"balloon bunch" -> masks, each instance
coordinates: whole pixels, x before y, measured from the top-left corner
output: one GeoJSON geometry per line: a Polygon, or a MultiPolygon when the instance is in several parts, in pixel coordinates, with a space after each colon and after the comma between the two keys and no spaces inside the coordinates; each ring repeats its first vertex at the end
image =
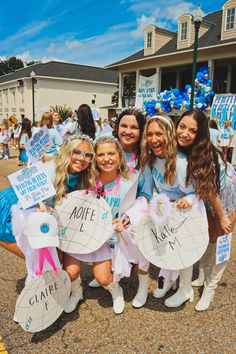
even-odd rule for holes
{"type": "MultiPolygon", "coordinates": [[[[157,100],[152,99],[151,101],[144,101],[143,105],[146,112],[152,116],[157,111],[169,113],[174,109],[178,110],[185,109],[190,109],[191,89],[191,85],[187,84],[184,91],[182,92],[177,88],[172,89],[157,93],[157,100]]],[[[209,78],[209,69],[206,67],[200,67],[200,68],[196,75],[194,91],[194,109],[198,109],[203,111],[209,106],[211,98],[215,94],[211,87],[213,83],[209,78]]]]}

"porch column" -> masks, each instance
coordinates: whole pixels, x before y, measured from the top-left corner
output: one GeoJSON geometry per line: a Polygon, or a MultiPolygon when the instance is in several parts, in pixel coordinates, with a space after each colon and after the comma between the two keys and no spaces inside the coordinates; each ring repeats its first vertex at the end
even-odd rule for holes
{"type": "Polygon", "coordinates": [[[138,93],[139,83],[139,76],[140,70],[136,70],[136,91],[135,104],[136,104],[137,97],[138,93]]]}
{"type": "Polygon", "coordinates": [[[123,73],[121,72],[119,72],[119,101],[118,108],[122,109],[122,105],[123,89],[123,73]]]}
{"type": "Polygon", "coordinates": [[[176,88],[180,89],[180,86],[181,74],[180,70],[177,70],[176,75],[176,88]]]}
{"type": "Polygon", "coordinates": [[[208,61],[209,75],[209,80],[210,78],[213,82],[214,80],[214,73],[215,61],[213,59],[209,59],[208,61]]]}
{"type": "Polygon", "coordinates": [[[157,92],[160,92],[161,90],[161,83],[162,69],[160,67],[156,67],[157,81],[157,92]]]}
{"type": "Polygon", "coordinates": [[[227,75],[227,80],[226,89],[226,93],[230,93],[231,87],[232,71],[232,64],[230,63],[228,64],[227,75]]]}

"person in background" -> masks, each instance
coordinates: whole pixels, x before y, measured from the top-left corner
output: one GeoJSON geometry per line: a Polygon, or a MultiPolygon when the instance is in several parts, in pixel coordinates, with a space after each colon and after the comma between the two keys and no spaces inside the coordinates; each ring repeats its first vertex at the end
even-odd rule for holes
{"type": "Polygon", "coordinates": [[[9,159],[10,155],[9,145],[8,145],[11,139],[9,126],[7,121],[5,118],[2,122],[1,133],[1,140],[3,149],[2,152],[2,158],[5,159],[9,159]]]}
{"type": "Polygon", "coordinates": [[[18,123],[14,125],[14,129],[13,134],[14,134],[13,143],[13,147],[14,149],[18,148],[18,142],[21,128],[21,124],[19,123],[18,123]]]}
{"type": "Polygon", "coordinates": [[[215,147],[220,147],[221,138],[221,134],[218,129],[218,125],[216,120],[214,119],[210,119],[209,121],[210,137],[211,141],[215,147]]]}
{"type": "Polygon", "coordinates": [[[88,135],[91,139],[95,139],[96,132],[96,128],[92,113],[91,109],[87,104],[83,104],[81,105],[80,105],[77,111],[78,123],[78,129],[80,134],[83,134],[88,135]]]}
{"type": "Polygon", "coordinates": [[[58,154],[59,147],[63,144],[63,140],[61,136],[57,131],[57,130],[53,128],[53,124],[52,113],[44,113],[41,118],[41,120],[39,123],[39,128],[41,128],[45,125],[47,126],[49,134],[52,140],[53,144],[53,146],[51,147],[45,152],[44,159],[50,156],[55,155],[57,156],[58,154]]]}
{"type": "Polygon", "coordinates": [[[32,135],[31,126],[31,122],[28,118],[24,118],[22,121],[22,127],[19,138],[19,152],[20,150],[19,158],[19,162],[18,166],[27,166],[28,164],[28,157],[24,144],[30,139],[32,135]]]}
{"type": "Polygon", "coordinates": [[[33,135],[39,131],[40,129],[40,122],[34,122],[32,125],[31,132],[32,130],[32,135],[33,135]]]}
{"type": "Polygon", "coordinates": [[[63,140],[64,136],[66,132],[66,130],[63,124],[62,125],[62,120],[60,114],[58,112],[54,111],[53,113],[52,111],[52,118],[53,124],[53,128],[59,133],[63,140]]]}
{"type": "Polygon", "coordinates": [[[226,160],[230,162],[231,160],[231,156],[232,148],[229,146],[231,146],[231,142],[233,138],[234,132],[231,126],[231,121],[225,121],[224,123],[224,127],[222,133],[221,142],[221,146],[223,149],[224,155],[226,160]]]}
{"type": "Polygon", "coordinates": [[[65,128],[66,133],[65,134],[63,137],[64,141],[65,140],[70,136],[77,133],[78,127],[77,121],[77,117],[76,113],[71,111],[69,114],[68,118],[65,120],[63,124],[65,128]]]}

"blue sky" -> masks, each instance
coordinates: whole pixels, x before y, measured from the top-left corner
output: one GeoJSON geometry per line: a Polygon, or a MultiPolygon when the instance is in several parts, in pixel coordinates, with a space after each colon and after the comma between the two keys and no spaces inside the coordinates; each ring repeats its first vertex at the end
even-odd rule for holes
{"type": "MultiPolygon", "coordinates": [[[[145,1],[135,0],[59,0],[1,0],[0,25],[0,60],[14,56],[20,57],[23,61],[38,60],[59,60],[97,66],[104,66],[125,58],[143,47],[143,29],[149,24],[154,24],[167,29],[176,30],[178,17],[184,13],[193,11],[199,1],[163,0],[149,0],[145,1]]],[[[226,0],[210,0],[201,2],[202,9],[205,14],[220,10],[226,0]]]]}

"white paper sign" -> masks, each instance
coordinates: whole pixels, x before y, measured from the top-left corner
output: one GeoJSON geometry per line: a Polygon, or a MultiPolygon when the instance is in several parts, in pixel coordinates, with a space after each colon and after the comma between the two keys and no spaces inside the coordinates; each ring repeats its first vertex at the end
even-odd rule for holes
{"type": "Polygon", "coordinates": [[[139,76],[138,85],[138,89],[136,95],[135,106],[136,108],[140,108],[143,106],[143,102],[146,101],[154,99],[156,99],[157,87],[157,74],[154,74],[153,76],[147,77],[140,75],[139,76]]]}
{"type": "Polygon", "coordinates": [[[205,219],[195,208],[184,210],[179,209],[173,205],[172,208],[172,213],[168,222],[163,226],[155,226],[152,221],[149,215],[145,216],[141,221],[137,229],[135,236],[136,241],[141,252],[151,263],[161,268],[172,270],[178,270],[183,269],[193,264],[199,260],[205,251],[209,242],[208,229],[208,225],[205,219]]]}
{"type": "Polygon", "coordinates": [[[99,118],[99,109],[97,108],[92,108],[91,111],[92,111],[92,115],[94,120],[98,120],[99,118]]]}
{"type": "Polygon", "coordinates": [[[76,192],[69,193],[60,205],[57,206],[53,212],[53,216],[58,220],[59,238],[60,244],[59,248],[65,252],[74,253],[87,254],[97,250],[105,243],[112,233],[113,228],[112,225],[112,216],[110,207],[102,197],[98,199],[94,192],[90,192],[87,194],[83,191],[74,191],[76,192]]]}
{"type": "Polygon", "coordinates": [[[54,145],[53,144],[53,143],[46,125],[45,125],[36,133],[32,136],[32,138],[25,143],[25,148],[29,157],[30,162],[33,163],[38,161],[40,157],[42,157],[47,150],[54,145]]]}
{"type": "Polygon", "coordinates": [[[216,252],[216,264],[219,264],[229,260],[230,256],[231,245],[232,233],[224,235],[218,237],[217,239],[216,252]]]}
{"type": "Polygon", "coordinates": [[[50,271],[43,273],[41,276],[34,279],[24,287],[17,300],[15,311],[15,316],[20,325],[25,331],[32,332],[38,332],[44,330],[57,320],[57,319],[63,311],[70,295],[71,283],[68,273],[62,270],[58,273],[50,272],[50,271]]]}
{"type": "Polygon", "coordinates": [[[23,208],[26,209],[33,206],[46,199],[51,197],[56,194],[54,187],[50,178],[47,174],[43,163],[40,161],[32,165],[14,173],[8,176],[8,178],[23,208]]]}
{"type": "Polygon", "coordinates": [[[62,124],[58,124],[53,128],[56,129],[56,130],[62,137],[65,133],[66,135],[67,129],[63,124],[62,124]]]}

